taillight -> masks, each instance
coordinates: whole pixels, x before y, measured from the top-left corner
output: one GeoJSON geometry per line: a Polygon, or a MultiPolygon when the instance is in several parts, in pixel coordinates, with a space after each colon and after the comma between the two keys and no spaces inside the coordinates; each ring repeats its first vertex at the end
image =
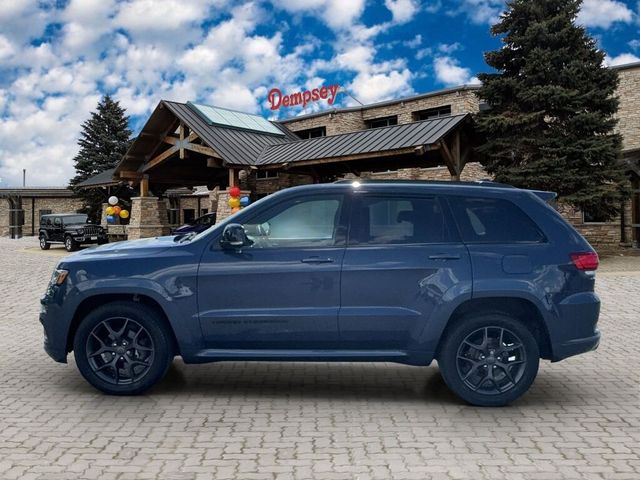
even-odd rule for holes
{"type": "Polygon", "coordinates": [[[596,252],[582,252],[580,253],[575,253],[571,254],[571,259],[573,263],[578,269],[583,271],[596,270],[599,265],[599,258],[596,252]]]}

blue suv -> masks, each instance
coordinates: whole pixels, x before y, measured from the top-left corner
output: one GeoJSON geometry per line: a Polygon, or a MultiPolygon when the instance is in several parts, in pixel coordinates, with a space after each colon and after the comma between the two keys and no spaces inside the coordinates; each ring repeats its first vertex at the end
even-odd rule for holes
{"type": "Polygon", "coordinates": [[[291,188],[264,198],[204,232],[116,243],[82,251],[61,260],[42,299],[40,319],[45,329],[45,349],[54,360],[64,363],[71,350],[81,374],[96,388],[108,394],[125,395],[141,393],[163,378],[174,356],[180,355],[186,364],[227,360],[326,361],[381,361],[426,366],[436,359],[449,389],[471,404],[487,406],[506,405],[523,395],[534,381],[541,358],[556,361],[597,348],[600,336],[597,326],[600,302],[593,290],[598,257],[587,241],[548,204],[555,196],[492,183],[408,182],[342,182],[291,188]]]}

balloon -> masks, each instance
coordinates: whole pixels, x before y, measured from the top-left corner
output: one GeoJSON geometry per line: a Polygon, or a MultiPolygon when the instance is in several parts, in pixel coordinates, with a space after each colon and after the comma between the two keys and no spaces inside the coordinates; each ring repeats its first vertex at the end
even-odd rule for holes
{"type": "Polygon", "coordinates": [[[231,197],[228,202],[229,206],[233,209],[234,208],[240,207],[240,199],[236,197],[231,197]]]}
{"type": "Polygon", "coordinates": [[[111,215],[109,215],[106,217],[107,223],[111,224],[115,222],[115,217],[111,215]]]}
{"type": "Polygon", "coordinates": [[[122,210],[121,210],[119,214],[120,218],[125,219],[129,217],[129,211],[124,209],[122,210]]]}
{"type": "Polygon", "coordinates": [[[236,207],[232,208],[232,213],[235,213],[241,210],[240,207],[236,207]]]}
{"type": "Polygon", "coordinates": [[[238,187],[232,187],[229,189],[229,193],[232,198],[237,198],[240,196],[241,192],[240,188],[238,187]]]}
{"type": "Polygon", "coordinates": [[[240,199],[240,203],[242,207],[245,207],[249,205],[250,204],[250,200],[248,196],[244,196],[240,199]]]}
{"type": "Polygon", "coordinates": [[[118,198],[116,196],[112,196],[108,198],[108,203],[113,206],[117,204],[118,202],[118,198]]]}
{"type": "Polygon", "coordinates": [[[115,215],[119,215],[121,211],[121,207],[117,206],[113,207],[113,214],[115,215]]]}
{"type": "Polygon", "coordinates": [[[107,207],[105,211],[108,216],[109,216],[113,215],[114,211],[114,208],[110,206],[108,207],[107,207]]]}

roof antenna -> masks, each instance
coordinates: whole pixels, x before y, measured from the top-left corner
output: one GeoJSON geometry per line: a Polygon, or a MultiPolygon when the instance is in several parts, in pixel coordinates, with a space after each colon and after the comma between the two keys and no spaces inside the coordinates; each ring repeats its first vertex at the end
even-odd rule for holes
{"type": "Polygon", "coordinates": [[[337,93],[343,93],[347,95],[357,102],[359,104],[362,106],[364,106],[364,104],[354,96],[343,86],[341,86],[337,93]]]}

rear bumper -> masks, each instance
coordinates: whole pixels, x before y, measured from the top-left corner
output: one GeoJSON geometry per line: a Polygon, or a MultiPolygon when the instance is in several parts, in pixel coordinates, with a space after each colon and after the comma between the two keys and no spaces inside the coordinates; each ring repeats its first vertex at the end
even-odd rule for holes
{"type": "Polygon", "coordinates": [[[597,331],[593,336],[585,338],[580,338],[557,344],[553,344],[552,348],[553,354],[552,361],[556,362],[572,356],[587,352],[592,351],[598,348],[601,337],[600,331],[597,331]]]}

